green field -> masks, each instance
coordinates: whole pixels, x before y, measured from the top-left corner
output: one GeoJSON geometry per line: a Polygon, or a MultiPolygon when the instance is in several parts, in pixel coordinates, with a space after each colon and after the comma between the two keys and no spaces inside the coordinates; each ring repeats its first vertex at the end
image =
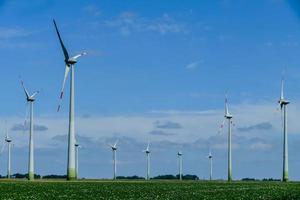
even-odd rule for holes
{"type": "Polygon", "coordinates": [[[300,183],[296,182],[291,183],[269,182],[234,182],[230,183],[222,182],[188,181],[178,182],[180,181],[152,181],[148,182],[142,181],[78,181],[71,182],[61,181],[36,181],[32,182],[22,181],[0,181],[0,199],[49,199],[53,200],[60,199],[82,199],[86,200],[95,199],[115,200],[124,199],[130,199],[134,200],[141,199],[146,199],[150,200],[159,199],[165,200],[172,199],[183,199],[187,200],[212,199],[220,200],[225,199],[284,199],[292,200],[300,199],[300,183]]]}

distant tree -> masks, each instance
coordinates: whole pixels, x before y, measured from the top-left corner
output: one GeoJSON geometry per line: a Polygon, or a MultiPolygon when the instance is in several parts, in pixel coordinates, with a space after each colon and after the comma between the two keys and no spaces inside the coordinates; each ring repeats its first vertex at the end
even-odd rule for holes
{"type": "MultiPolygon", "coordinates": [[[[186,180],[199,180],[198,176],[197,175],[193,175],[187,174],[181,177],[183,178],[181,179],[186,180]]],[[[177,175],[178,177],[180,176],[178,175],[177,175]]]]}
{"type": "Polygon", "coordinates": [[[67,175],[56,175],[50,174],[52,175],[46,175],[41,178],[45,179],[66,179],[67,177],[67,175]]]}
{"type": "Polygon", "coordinates": [[[23,179],[27,177],[26,176],[25,174],[15,173],[17,174],[13,174],[12,177],[19,179],[23,179]]]}
{"type": "Polygon", "coordinates": [[[242,178],[244,179],[240,179],[243,181],[258,181],[254,178],[242,178]]]}
{"type": "Polygon", "coordinates": [[[124,179],[135,180],[144,179],[144,177],[140,177],[136,175],[132,176],[117,176],[116,179],[120,179],[120,180],[124,179]]]}
{"type": "Polygon", "coordinates": [[[262,179],[262,181],[282,181],[279,179],[267,178],[263,178],[265,179],[262,179]]]}
{"type": "Polygon", "coordinates": [[[151,178],[153,179],[157,179],[168,180],[177,179],[177,177],[173,175],[169,175],[171,174],[167,175],[159,175],[155,177],[151,178]]]}
{"type": "MultiPolygon", "coordinates": [[[[22,179],[28,178],[28,173],[26,174],[16,173],[12,175],[13,178],[22,179]]],[[[36,174],[34,174],[34,178],[36,179],[40,179],[42,177],[40,175],[36,174]]]]}

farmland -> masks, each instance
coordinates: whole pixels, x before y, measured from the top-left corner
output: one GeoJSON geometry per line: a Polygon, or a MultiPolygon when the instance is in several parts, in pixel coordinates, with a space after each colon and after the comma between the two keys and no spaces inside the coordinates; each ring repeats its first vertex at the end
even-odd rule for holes
{"type": "Polygon", "coordinates": [[[231,182],[233,183],[219,182],[191,181],[152,181],[148,182],[142,181],[98,181],[75,181],[71,182],[59,181],[36,181],[32,182],[22,181],[0,181],[0,198],[3,199],[85,199],[103,199],[108,200],[131,199],[146,199],[186,199],[190,200],[195,199],[217,199],[215,200],[227,199],[300,199],[300,183],[296,182],[287,183],[273,182],[231,182]]]}

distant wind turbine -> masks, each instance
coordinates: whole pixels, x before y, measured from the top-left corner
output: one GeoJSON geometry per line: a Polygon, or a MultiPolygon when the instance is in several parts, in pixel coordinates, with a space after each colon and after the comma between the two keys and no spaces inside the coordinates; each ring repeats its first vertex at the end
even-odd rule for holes
{"type": "Polygon", "coordinates": [[[179,176],[179,180],[182,180],[182,157],[183,153],[180,151],[179,150],[177,154],[178,158],[178,164],[179,176]]]}
{"type": "MultiPolygon", "coordinates": [[[[23,81],[21,81],[21,84],[25,93],[27,102],[28,103],[30,104],[30,119],[29,136],[29,155],[28,172],[28,179],[30,180],[34,180],[34,146],[33,129],[33,104],[35,100],[35,96],[40,92],[37,91],[30,95],[24,85],[23,81]]],[[[23,128],[26,129],[26,127],[23,128]]]]}
{"type": "Polygon", "coordinates": [[[151,153],[150,149],[150,145],[149,141],[147,147],[144,151],[143,149],[143,152],[146,153],[147,163],[147,167],[146,180],[150,180],[150,153],[151,153]]]}
{"type": "Polygon", "coordinates": [[[6,132],[5,141],[7,144],[8,151],[7,164],[7,178],[10,179],[11,175],[11,144],[12,140],[8,135],[8,131],[6,127],[6,132]]]}
{"type": "MultiPolygon", "coordinates": [[[[65,73],[64,77],[61,91],[60,96],[60,101],[62,101],[64,90],[65,84],[68,77],[69,71],[71,71],[70,84],[70,92],[69,113],[69,120],[68,141],[68,157],[67,176],[67,180],[71,180],[76,178],[75,159],[75,131],[74,110],[74,65],[77,63],[77,59],[82,56],[87,54],[84,52],[79,54],[72,57],[69,57],[68,51],[64,45],[57,27],[55,20],[53,20],[53,21],[56,31],[65,59],[65,73]]],[[[61,106],[59,105],[57,111],[59,111],[61,106]]]]}
{"type": "Polygon", "coordinates": [[[232,159],[231,148],[232,148],[231,144],[231,140],[232,126],[231,128],[232,124],[232,120],[233,116],[229,113],[228,104],[227,95],[225,98],[225,113],[224,118],[228,120],[228,181],[232,181],[232,159]]]}
{"type": "Polygon", "coordinates": [[[209,160],[210,173],[209,174],[209,179],[212,180],[212,173],[213,175],[212,169],[213,171],[212,164],[213,164],[212,161],[213,157],[211,151],[211,149],[209,149],[209,153],[207,157],[209,160]]]}
{"type": "Polygon", "coordinates": [[[286,107],[290,102],[284,98],[284,80],[282,77],[281,86],[281,93],[280,98],[278,102],[280,106],[281,110],[281,117],[283,114],[283,132],[284,136],[283,147],[283,168],[282,181],[287,182],[288,180],[288,146],[287,127],[287,111],[286,107]]]}
{"type": "Polygon", "coordinates": [[[108,145],[111,147],[113,154],[113,179],[116,180],[116,175],[117,167],[116,169],[117,165],[116,167],[117,162],[116,157],[117,146],[118,140],[117,140],[114,145],[110,145],[112,144],[108,145]]]}

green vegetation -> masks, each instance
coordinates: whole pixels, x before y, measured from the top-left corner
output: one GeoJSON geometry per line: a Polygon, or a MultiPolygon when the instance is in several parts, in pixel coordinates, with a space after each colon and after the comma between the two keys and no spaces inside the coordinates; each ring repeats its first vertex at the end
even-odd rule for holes
{"type": "Polygon", "coordinates": [[[233,182],[229,183],[223,182],[193,181],[115,181],[99,181],[95,180],[69,181],[71,182],[54,180],[44,181],[16,181],[2,180],[0,183],[0,195],[1,199],[41,199],[45,200],[50,199],[89,199],[122,200],[120,199],[133,200],[147,200],[156,200],[160,199],[165,200],[190,200],[213,199],[217,200],[228,199],[233,200],[237,199],[241,200],[258,199],[262,200],[267,199],[272,199],[276,200],[285,199],[293,200],[300,199],[300,183],[296,182],[287,183],[275,182],[233,182]]]}

